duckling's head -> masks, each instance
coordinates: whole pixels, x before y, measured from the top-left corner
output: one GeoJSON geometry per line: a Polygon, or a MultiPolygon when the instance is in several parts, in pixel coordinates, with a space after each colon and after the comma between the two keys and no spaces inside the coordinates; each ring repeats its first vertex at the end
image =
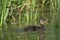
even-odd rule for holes
{"type": "Polygon", "coordinates": [[[40,24],[43,25],[48,24],[48,20],[44,18],[40,18],[40,24]]]}

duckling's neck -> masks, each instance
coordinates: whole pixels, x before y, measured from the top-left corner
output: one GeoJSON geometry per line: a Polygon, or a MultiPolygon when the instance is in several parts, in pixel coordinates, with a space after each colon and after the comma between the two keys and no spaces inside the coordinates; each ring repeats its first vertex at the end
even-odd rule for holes
{"type": "Polygon", "coordinates": [[[44,28],[44,25],[41,25],[42,28],[44,28]]]}

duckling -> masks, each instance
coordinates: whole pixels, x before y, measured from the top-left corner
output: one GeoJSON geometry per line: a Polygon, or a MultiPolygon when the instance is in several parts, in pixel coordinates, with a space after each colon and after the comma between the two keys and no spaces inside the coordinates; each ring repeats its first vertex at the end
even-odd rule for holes
{"type": "Polygon", "coordinates": [[[24,28],[23,30],[26,31],[34,31],[45,30],[45,23],[47,23],[47,20],[43,18],[40,18],[40,26],[29,26],[24,28]]]}

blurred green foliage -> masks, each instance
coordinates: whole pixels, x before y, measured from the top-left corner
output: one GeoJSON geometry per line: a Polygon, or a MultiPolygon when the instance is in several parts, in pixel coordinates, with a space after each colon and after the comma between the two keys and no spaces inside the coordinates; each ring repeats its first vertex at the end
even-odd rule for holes
{"type": "Polygon", "coordinates": [[[59,37],[60,39],[59,35],[60,35],[59,33],[60,27],[59,28],[60,24],[60,20],[59,22],[60,18],[59,19],[60,15],[59,13],[60,13],[59,9],[60,11],[59,7],[60,7],[59,3],[60,5],[60,0],[0,0],[0,28],[3,28],[1,29],[0,29],[1,33],[0,31],[1,36],[0,39],[3,40],[1,39],[6,40],[39,40],[38,37],[39,33],[35,32],[36,33],[21,33],[13,32],[9,32],[11,31],[7,29],[16,28],[21,28],[25,27],[29,25],[39,25],[39,18],[43,17],[44,18],[48,19],[49,20],[49,24],[45,25],[46,27],[46,32],[45,30],[46,36],[45,40],[60,40],[59,37]]]}

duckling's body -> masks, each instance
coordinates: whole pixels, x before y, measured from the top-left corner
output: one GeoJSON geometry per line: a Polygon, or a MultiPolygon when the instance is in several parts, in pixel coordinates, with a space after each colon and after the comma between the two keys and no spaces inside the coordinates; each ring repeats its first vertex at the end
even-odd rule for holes
{"type": "Polygon", "coordinates": [[[44,26],[29,26],[27,27],[26,27],[22,30],[27,31],[34,31],[45,30],[44,26]]]}

